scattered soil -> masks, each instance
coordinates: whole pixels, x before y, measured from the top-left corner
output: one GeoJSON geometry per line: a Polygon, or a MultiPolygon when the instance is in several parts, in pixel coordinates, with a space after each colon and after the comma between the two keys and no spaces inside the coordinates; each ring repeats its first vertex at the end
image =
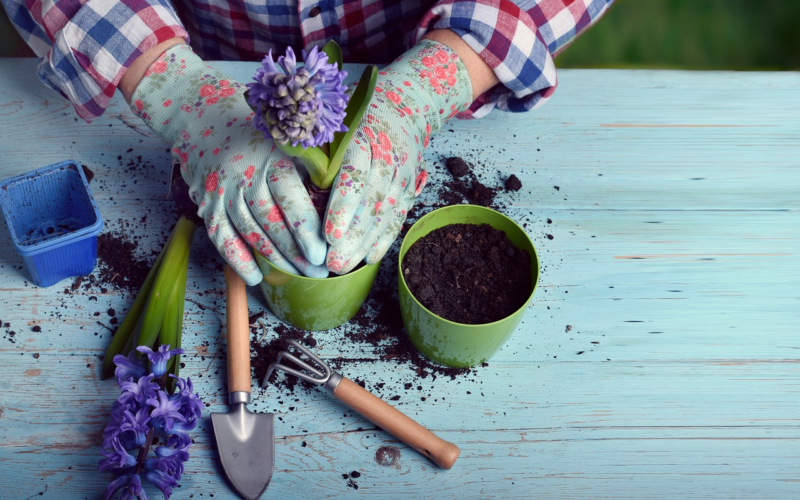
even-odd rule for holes
{"type": "MultiPolygon", "coordinates": [[[[286,341],[295,340],[312,350],[317,344],[311,333],[281,324],[273,329],[277,333],[277,337],[264,344],[259,343],[259,329],[255,329],[255,335],[251,335],[251,365],[254,377],[259,385],[263,384],[269,365],[276,361],[278,354],[286,349],[286,341]]],[[[283,377],[278,374],[273,374],[269,383],[293,393],[298,383],[306,389],[312,389],[315,385],[293,376],[287,376],[283,377]]]]}
{"type": "MultiPolygon", "coordinates": [[[[134,291],[138,290],[145,279],[153,263],[140,258],[137,251],[137,246],[134,242],[129,240],[120,232],[106,232],[99,235],[97,240],[98,264],[98,270],[97,279],[101,282],[119,289],[134,291]]],[[[95,277],[95,275],[90,275],[90,282],[95,277]]]]}
{"type": "Polygon", "coordinates": [[[411,292],[424,306],[436,314],[454,322],[468,324],[480,324],[493,322],[505,318],[523,306],[532,291],[529,255],[512,244],[502,231],[497,230],[488,225],[454,224],[433,231],[416,242],[408,251],[403,262],[403,274],[411,292]]]}
{"type": "Polygon", "coordinates": [[[491,188],[482,183],[476,176],[468,164],[463,159],[456,157],[451,157],[446,160],[446,164],[454,178],[450,181],[444,183],[439,198],[445,205],[451,205],[465,203],[490,207],[494,205],[495,198],[499,191],[499,188],[491,188]]]}
{"type": "Polygon", "coordinates": [[[446,159],[446,166],[452,175],[457,178],[466,175],[470,170],[469,166],[462,158],[458,157],[452,157],[446,159]]]}
{"type": "MultiPolygon", "coordinates": [[[[421,378],[434,380],[440,376],[451,380],[477,372],[474,368],[453,368],[437,364],[424,356],[414,347],[404,330],[396,289],[397,266],[385,266],[381,271],[363,305],[354,318],[342,327],[335,337],[343,336],[347,343],[357,346],[364,356],[357,359],[339,357],[327,360],[332,369],[340,371],[346,376],[352,363],[371,363],[390,360],[409,372],[403,385],[395,388],[386,387],[386,391],[398,391],[403,388],[407,392],[417,395],[421,388],[418,384],[421,378]]],[[[281,324],[272,330],[278,335],[267,342],[260,342],[265,330],[258,324],[251,324],[251,363],[254,378],[261,384],[270,364],[275,361],[279,352],[285,349],[285,340],[296,340],[309,347],[313,353],[317,342],[311,333],[281,324]]],[[[297,387],[307,391],[315,390],[316,386],[292,376],[276,375],[271,376],[270,385],[286,393],[294,393],[297,387]]],[[[384,389],[385,383],[378,378],[371,380],[371,390],[384,389]]],[[[353,379],[363,387],[367,386],[365,381],[353,379]]],[[[396,255],[385,258],[396,262],[396,255]]],[[[483,363],[484,368],[489,363],[483,363]]]]}
{"type": "Polygon", "coordinates": [[[514,192],[518,191],[522,188],[522,184],[520,180],[516,175],[513,174],[507,178],[505,182],[505,189],[508,191],[514,191],[514,192]]]}

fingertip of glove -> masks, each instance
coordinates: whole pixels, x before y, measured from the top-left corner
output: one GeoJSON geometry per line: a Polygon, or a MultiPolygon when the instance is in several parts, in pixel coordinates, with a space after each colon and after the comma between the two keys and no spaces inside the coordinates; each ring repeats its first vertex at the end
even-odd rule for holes
{"type": "Polygon", "coordinates": [[[383,254],[379,255],[378,254],[377,249],[372,251],[366,256],[364,260],[367,265],[371,265],[381,261],[383,254]]]}
{"type": "Polygon", "coordinates": [[[309,239],[308,237],[297,238],[297,243],[308,262],[315,266],[320,266],[324,264],[328,249],[327,241],[324,237],[315,235],[309,239]]]}
{"type": "Polygon", "coordinates": [[[328,277],[329,273],[328,268],[324,265],[313,265],[307,267],[303,272],[304,275],[310,278],[324,278],[328,277]]]}
{"type": "Polygon", "coordinates": [[[256,271],[249,272],[242,276],[242,278],[248,286],[254,286],[259,284],[263,279],[263,275],[260,271],[256,270],[256,271]]]}
{"type": "Polygon", "coordinates": [[[304,252],[309,262],[315,266],[323,266],[325,262],[327,251],[326,244],[320,245],[314,245],[307,249],[304,249],[304,252]]]}

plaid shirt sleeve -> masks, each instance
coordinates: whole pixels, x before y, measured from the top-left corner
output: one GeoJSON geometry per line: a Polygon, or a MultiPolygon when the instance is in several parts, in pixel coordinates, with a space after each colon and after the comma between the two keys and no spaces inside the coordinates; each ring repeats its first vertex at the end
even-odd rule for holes
{"type": "Polygon", "coordinates": [[[80,117],[87,121],[92,121],[104,112],[126,70],[138,56],[153,46],[175,37],[189,38],[168,0],[2,0],[8,16],[23,38],[39,57],[38,75],[43,82],[72,103],[80,117]]]}
{"type": "Polygon", "coordinates": [[[501,84],[479,97],[468,110],[460,114],[461,118],[480,118],[496,107],[505,111],[517,112],[528,111],[544,104],[554,92],[557,85],[556,71],[553,58],[606,11],[614,0],[440,0],[420,20],[412,42],[416,41],[429,31],[436,29],[450,29],[461,37],[493,69],[501,84]]]}

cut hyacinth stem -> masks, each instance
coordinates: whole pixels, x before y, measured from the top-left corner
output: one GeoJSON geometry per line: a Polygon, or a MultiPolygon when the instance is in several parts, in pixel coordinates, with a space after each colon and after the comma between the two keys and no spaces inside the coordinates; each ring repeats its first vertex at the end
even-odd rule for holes
{"type": "Polygon", "coordinates": [[[313,182],[322,189],[330,189],[340,169],[345,153],[354,133],[368,106],[374,93],[378,74],[377,66],[369,65],[363,72],[358,84],[346,107],[346,113],[343,123],[349,128],[345,133],[340,132],[334,133],[334,139],[331,145],[331,155],[330,162],[326,169],[327,171],[319,183],[313,182]]]}
{"type": "Polygon", "coordinates": [[[114,374],[115,368],[113,357],[118,354],[127,354],[131,348],[126,348],[146,306],[147,300],[166,251],[169,247],[175,233],[173,231],[161,252],[154,263],[140,288],[136,298],[124,319],[115,333],[107,350],[105,355],[101,377],[103,379],[110,377],[114,374]]]}
{"type": "MultiPolygon", "coordinates": [[[[176,287],[176,291],[173,304],[174,312],[173,317],[169,320],[165,318],[165,325],[173,325],[174,332],[171,343],[164,340],[164,328],[162,325],[162,337],[158,340],[162,344],[168,344],[175,349],[181,348],[185,300],[186,285],[188,273],[188,263],[189,261],[187,253],[187,257],[183,263],[176,287]]],[[[179,375],[180,355],[178,354],[170,358],[168,362],[167,374],[171,374],[177,377],[179,375]]],[[[174,392],[175,388],[175,378],[168,377],[166,383],[166,388],[170,394],[174,392]]]]}
{"type": "MultiPolygon", "coordinates": [[[[162,263],[159,269],[148,300],[137,345],[142,346],[152,347],[159,335],[164,319],[167,306],[175,288],[179,285],[178,279],[182,271],[182,265],[187,261],[191,244],[197,225],[182,215],[173,231],[174,235],[166,252],[162,263]]],[[[185,281],[182,286],[185,288],[185,281]]]]}

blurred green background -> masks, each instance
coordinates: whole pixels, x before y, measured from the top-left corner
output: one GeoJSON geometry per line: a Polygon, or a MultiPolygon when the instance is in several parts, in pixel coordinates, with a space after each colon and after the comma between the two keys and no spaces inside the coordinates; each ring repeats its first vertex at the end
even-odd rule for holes
{"type": "MultiPolygon", "coordinates": [[[[563,68],[650,68],[752,70],[800,70],[800,0],[618,0],[599,23],[582,36],[558,57],[557,66],[563,68]]],[[[0,8],[0,56],[32,56],[33,54],[18,37],[0,8]]]]}

